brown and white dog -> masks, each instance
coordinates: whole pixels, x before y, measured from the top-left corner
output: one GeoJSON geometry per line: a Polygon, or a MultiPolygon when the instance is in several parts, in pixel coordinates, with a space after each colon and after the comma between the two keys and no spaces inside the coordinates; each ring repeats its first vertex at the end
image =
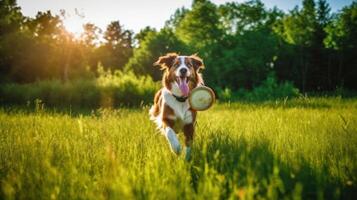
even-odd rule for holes
{"type": "Polygon", "coordinates": [[[191,90],[198,86],[203,84],[203,80],[199,70],[204,68],[202,59],[195,55],[187,56],[180,56],[175,53],[168,53],[167,55],[159,57],[159,59],[153,64],[160,66],[164,72],[162,82],[163,86],[156,94],[154,100],[154,104],[149,111],[150,119],[154,121],[167,139],[173,152],[178,155],[181,153],[181,146],[177,138],[176,133],[181,130],[184,132],[185,140],[186,152],[185,156],[186,160],[190,160],[191,146],[193,141],[194,131],[194,127],[197,113],[195,110],[191,109],[188,100],[188,96],[191,90]]]}

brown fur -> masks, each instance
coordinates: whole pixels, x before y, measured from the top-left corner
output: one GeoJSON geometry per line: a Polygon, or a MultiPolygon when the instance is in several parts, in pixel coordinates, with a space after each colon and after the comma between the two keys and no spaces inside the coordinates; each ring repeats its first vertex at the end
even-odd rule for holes
{"type": "Polygon", "coordinates": [[[151,114],[156,117],[160,114],[160,107],[162,99],[161,97],[162,89],[161,89],[155,94],[154,101],[153,110],[151,114]]]}
{"type": "Polygon", "coordinates": [[[175,112],[174,114],[173,108],[172,110],[168,105],[165,104],[163,107],[163,123],[164,127],[169,127],[174,128],[175,122],[174,120],[169,118],[170,116],[174,116],[175,112]]]}

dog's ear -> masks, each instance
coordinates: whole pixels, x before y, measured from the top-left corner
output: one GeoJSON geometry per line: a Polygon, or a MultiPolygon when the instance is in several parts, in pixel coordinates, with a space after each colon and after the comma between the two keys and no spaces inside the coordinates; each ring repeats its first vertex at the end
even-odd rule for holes
{"type": "Polygon", "coordinates": [[[197,54],[194,54],[188,57],[192,60],[191,61],[193,66],[196,71],[198,71],[200,69],[204,69],[204,66],[203,61],[199,56],[198,58],[197,54]]]}
{"type": "Polygon", "coordinates": [[[169,69],[174,64],[174,60],[179,56],[175,53],[169,53],[164,56],[159,57],[157,61],[152,65],[157,66],[161,66],[161,69],[165,69],[165,68],[169,69]]]}

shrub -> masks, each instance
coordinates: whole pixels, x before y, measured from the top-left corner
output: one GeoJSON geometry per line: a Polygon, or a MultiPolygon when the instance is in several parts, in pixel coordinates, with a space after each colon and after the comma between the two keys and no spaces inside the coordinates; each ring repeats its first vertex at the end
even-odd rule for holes
{"type": "Polygon", "coordinates": [[[297,97],[299,94],[299,90],[296,88],[294,86],[291,82],[286,82],[279,84],[278,83],[276,77],[274,73],[270,73],[272,74],[269,74],[266,80],[259,86],[254,88],[252,92],[248,93],[246,97],[249,100],[268,100],[284,98],[289,97],[297,97]]]}
{"type": "Polygon", "coordinates": [[[226,102],[230,101],[234,101],[236,99],[234,98],[235,92],[234,94],[230,88],[226,88],[222,89],[220,88],[216,88],[215,91],[217,92],[219,100],[222,101],[226,102]]]}
{"type": "Polygon", "coordinates": [[[260,101],[273,100],[280,99],[288,97],[295,97],[299,96],[299,90],[290,82],[284,82],[279,84],[274,73],[271,73],[263,83],[250,91],[244,89],[240,89],[236,91],[232,92],[231,90],[227,88],[223,90],[218,89],[218,97],[220,101],[241,101],[239,100],[248,101],[260,101]]]}
{"type": "Polygon", "coordinates": [[[104,107],[129,106],[136,106],[149,103],[151,102],[155,92],[158,88],[159,84],[153,82],[153,80],[147,76],[136,77],[132,72],[124,73],[117,71],[116,72],[104,71],[101,67],[99,70],[99,77],[92,79],[81,79],[69,81],[64,83],[59,80],[52,80],[40,81],[28,84],[13,84],[15,83],[0,85],[0,103],[5,104],[10,104],[25,105],[33,102],[37,99],[40,99],[46,106],[62,106],[66,107],[70,106],[77,107],[89,107],[93,108],[104,107]]]}

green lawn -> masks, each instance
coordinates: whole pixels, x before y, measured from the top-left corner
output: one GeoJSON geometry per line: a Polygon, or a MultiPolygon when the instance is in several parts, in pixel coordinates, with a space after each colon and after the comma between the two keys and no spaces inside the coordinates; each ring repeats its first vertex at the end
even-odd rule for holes
{"type": "MultiPolygon", "coordinates": [[[[357,99],[344,100],[337,98],[314,98],[257,104],[237,103],[215,105],[212,109],[199,113],[191,163],[185,162],[183,155],[177,157],[171,153],[164,137],[158,134],[153,123],[148,120],[148,108],[132,109],[99,110],[82,114],[39,109],[34,110],[4,107],[0,110],[0,178],[1,188],[0,199],[225,199],[230,198],[265,199],[352,199],[357,197],[357,99]]],[[[179,140],[183,140],[182,133],[179,140]]]]}

